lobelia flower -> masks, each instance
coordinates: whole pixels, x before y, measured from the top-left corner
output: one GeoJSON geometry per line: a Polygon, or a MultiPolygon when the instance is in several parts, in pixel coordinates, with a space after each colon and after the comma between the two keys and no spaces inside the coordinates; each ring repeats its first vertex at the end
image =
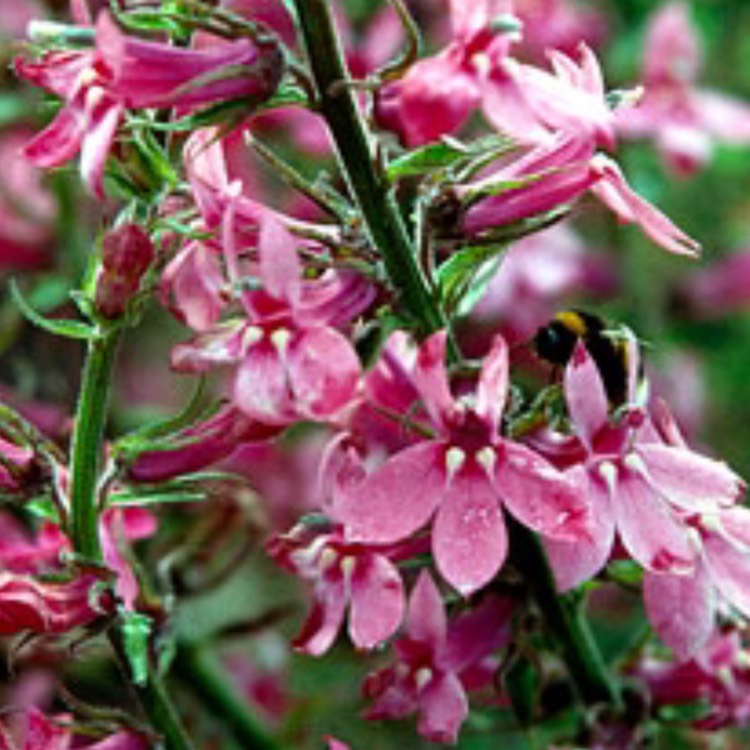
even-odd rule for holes
{"type": "Polygon", "coordinates": [[[420,714],[417,729],[419,734],[434,742],[455,743],[461,726],[468,714],[468,705],[463,677],[495,651],[506,646],[510,639],[511,601],[493,596],[485,597],[478,607],[448,622],[440,594],[428,572],[422,571],[410,596],[406,620],[406,633],[394,645],[396,664],[368,676],[363,686],[364,695],[374,701],[364,716],[369,719],[400,719],[416,711],[420,714]]]}
{"type": "MultiPolygon", "coordinates": [[[[565,472],[590,502],[594,532],[575,546],[558,540],[546,540],[547,551],[559,588],[564,591],[590,578],[606,563],[611,551],[616,531],[629,554],[648,571],[686,576],[694,572],[698,556],[691,529],[684,519],[686,514],[718,512],[736,502],[744,487],[742,480],[724,464],[696,453],[686,447],[665,444],[650,430],[644,414],[636,408],[628,407],[618,423],[610,419],[606,393],[596,365],[580,340],[564,374],[564,392],[572,425],[586,453],[584,461],[565,472]]],[[[637,345],[631,340],[629,347],[631,374],[629,380],[629,400],[634,402],[637,377],[637,345]]]]}
{"type": "Polygon", "coordinates": [[[663,5],[651,20],[645,46],[643,66],[644,95],[638,106],[619,111],[617,117],[617,131],[626,137],[637,138],[652,137],[670,170],[679,175],[692,174],[710,158],[716,141],[734,144],[750,144],[750,104],[717,92],[698,89],[695,84],[701,67],[701,51],[696,29],[691,20],[688,6],[680,1],[663,5]]]}
{"type": "Polygon", "coordinates": [[[102,177],[104,165],[126,110],[143,108],[190,107],[226,99],[264,100],[276,89],[283,71],[283,62],[279,48],[274,42],[261,43],[244,38],[203,49],[185,49],[129,37],[121,32],[107,12],[99,13],[96,28],[96,47],[92,50],[47,52],[38,63],[17,58],[15,65],[17,74],[63,98],[66,102],[55,119],[25,147],[25,154],[32,162],[41,167],[59,166],[81,151],[80,171],[85,182],[98,197],[103,196],[102,177]],[[238,68],[246,70],[244,76],[235,75],[238,68]]]}
{"type": "MultiPolygon", "coordinates": [[[[327,323],[325,311],[321,315],[303,304],[302,268],[293,238],[280,222],[269,214],[261,217],[258,241],[259,275],[264,287],[243,292],[241,298],[247,320],[233,320],[208,330],[187,343],[179,345],[172,351],[172,366],[178,370],[198,373],[219,365],[234,365],[233,402],[247,417],[266,425],[286,425],[301,419],[325,421],[333,418],[354,400],[359,382],[360,368],[358,357],[347,339],[327,323]]],[[[227,216],[224,247],[235,281],[240,279],[231,207],[227,216]]]]}
{"type": "Polygon", "coordinates": [[[485,358],[474,399],[455,400],[450,393],[445,365],[446,335],[444,331],[432,335],[420,347],[413,379],[437,434],[395,454],[362,481],[344,486],[335,500],[332,513],[344,524],[349,541],[372,544],[394,543],[408,538],[435,517],[432,532],[432,549],[439,572],[465,597],[490,582],[506,558],[508,540],[502,505],[524,525],[542,533],[573,541],[585,538],[587,531],[587,509],[572,487],[546,460],[527,447],[499,436],[498,429],[508,390],[508,352],[503,338],[497,337],[491,350],[485,358]]]}
{"type": "Polygon", "coordinates": [[[589,191],[614,213],[622,223],[636,223],[652,241],[674,254],[695,255],[700,249],[699,244],[674,225],[667,217],[632,190],[615,161],[602,154],[594,154],[589,140],[568,136],[558,136],[552,142],[534,148],[481,180],[454,187],[455,197],[465,204],[460,220],[460,230],[471,236],[487,233],[498,227],[563,207],[589,191]]]}
{"type": "Polygon", "coordinates": [[[508,53],[511,38],[507,32],[493,27],[493,20],[509,12],[511,4],[506,0],[450,0],[450,14],[453,38],[449,45],[436,55],[423,59],[412,65],[404,77],[384,87],[379,93],[375,105],[375,116],[383,126],[396,132],[407,146],[412,147],[434,140],[459,128],[481,101],[483,69],[508,53]]]}
{"type": "Polygon", "coordinates": [[[274,538],[268,545],[268,552],[275,560],[294,573],[315,584],[315,599],[313,607],[294,645],[300,651],[317,656],[324,654],[333,644],[343,622],[346,610],[349,609],[349,635],[356,648],[371,650],[393,635],[401,623],[405,607],[403,586],[400,575],[389,556],[393,555],[394,549],[347,542],[340,528],[334,527],[329,530],[317,530],[303,521],[287,533],[274,538]]]}
{"type": "Polygon", "coordinates": [[[698,729],[713,731],[732,725],[745,725],[750,717],[750,654],[739,630],[730,628],[723,632],[716,632],[691,659],[671,664],[647,657],[633,672],[646,684],[655,707],[694,704],[699,701],[707,702],[707,712],[691,722],[698,729]]]}
{"type": "Polygon", "coordinates": [[[729,604],[741,612],[746,618],[750,618],[750,510],[739,506],[712,513],[697,514],[686,518],[686,522],[694,532],[694,543],[699,552],[694,573],[680,576],[647,572],[644,578],[644,601],[647,614],[656,632],[680,659],[687,659],[699,651],[708,641],[714,629],[716,612],[720,604],[729,604]]]}

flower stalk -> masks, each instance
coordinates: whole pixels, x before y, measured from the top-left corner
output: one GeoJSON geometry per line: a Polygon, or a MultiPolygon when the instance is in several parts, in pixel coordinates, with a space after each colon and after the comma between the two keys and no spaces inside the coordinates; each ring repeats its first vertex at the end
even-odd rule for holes
{"type": "Polygon", "coordinates": [[[399,302],[412,318],[419,333],[423,337],[440,328],[448,328],[448,322],[440,308],[420,267],[406,227],[394,200],[384,174],[375,168],[373,143],[352,90],[347,84],[350,79],[327,0],[295,0],[301,30],[319,97],[319,108],[330,129],[345,179],[360,210],[372,242],[382,256],[388,276],[399,296],[399,302]]]}

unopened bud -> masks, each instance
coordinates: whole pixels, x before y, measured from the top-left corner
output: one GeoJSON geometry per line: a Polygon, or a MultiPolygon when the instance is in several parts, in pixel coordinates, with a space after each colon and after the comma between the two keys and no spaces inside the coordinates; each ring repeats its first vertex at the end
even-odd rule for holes
{"type": "Polygon", "coordinates": [[[115,318],[123,315],[130,300],[138,292],[142,278],[152,263],[154,256],[154,247],[147,233],[136,224],[126,224],[106,235],[102,243],[100,273],[96,283],[95,304],[97,312],[108,318],[115,318]]]}

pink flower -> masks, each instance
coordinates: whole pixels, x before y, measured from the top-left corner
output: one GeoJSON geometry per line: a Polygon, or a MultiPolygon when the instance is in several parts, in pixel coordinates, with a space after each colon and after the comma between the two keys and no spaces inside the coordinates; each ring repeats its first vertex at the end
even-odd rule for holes
{"type": "Polygon", "coordinates": [[[586,140],[565,136],[533,149],[479,181],[456,187],[456,195],[468,204],[461,221],[461,230],[471,236],[486,233],[498,227],[564,207],[589,191],[610,209],[625,224],[635,223],[656,243],[675,254],[694,255],[699,251],[699,244],[684,233],[663,214],[633,191],[626,181],[618,165],[603,154],[594,154],[586,140]]]}
{"type": "Polygon", "coordinates": [[[102,197],[102,175],[105,162],[126,109],[179,106],[188,107],[218,100],[248,97],[265,98],[275,90],[283,69],[283,63],[277,46],[260,47],[257,43],[243,39],[198,50],[184,49],[154,42],[148,42],[123,35],[106,11],[99,14],[96,29],[96,46],[94,50],[47,53],[38,63],[16,59],[16,70],[19,75],[65,99],[65,104],[53,122],[26,146],[26,156],[40,167],[59,166],[81,151],[81,173],[87,185],[97,196],[102,197]],[[220,77],[220,71],[236,66],[247,67],[248,75],[220,77]]]}
{"type": "Polygon", "coordinates": [[[82,575],[67,581],[44,583],[26,575],[4,572],[0,572],[0,635],[10,635],[26,632],[41,634],[62,634],[80,626],[86,625],[112,608],[113,600],[105,594],[96,595],[96,585],[99,580],[90,575],[82,575]]]}
{"type": "Polygon", "coordinates": [[[315,583],[315,603],[300,634],[295,641],[296,649],[319,657],[332,646],[342,624],[347,607],[349,611],[349,634],[353,643],[360,649],[372,649],[393,635],[402,621],[404,609],[404,592],[400,575],[388,556],[388,549],[346,542],[340,529],[318,531],[303,522],[286,534],[277,537],[269,544],[269,553],[280,563],[299,576],[315,583]]]}
{"type": "Polygon", "coordinates": [[[617,120],[618,131],[629,138],[653,137],[666,164],[677,174],[691,174],[710,158],[715,141],[738,144],[750,144],[750,105],[721,93],[698,89],[695,85],[701,66],[700,43],[686,3],[672,2],[662,7],[652,18],[645,46],[643,72],[645,95],[637,107],[619,110],[617,120]]]}
{"type": "Polygon", "coordinates": [[[412,147],[434,140],[459,128],[481,101],[481,68],[507,54],[510,39],[507,34],[491,30],[491,22],[495,16],[508,9],[509,3],[502,0],[451,0],[450,7],[453,38],[450,44],[436,55],[421,60],[412,66],[403,78],[383,88],[376,103],[376,118],[386,127],[397,132],[407,146],[412,147]]]}
{"type": "Polygon", "coordinates": [[[418,732],[431,741],[455,744],[461,726],[468,713],[468,703],[462,678],[493,652],[507,645],[510,637],[509,620],[512,609],[511,602],[489,596],[473,611],[467,612],[452,622],[448,622],[441,597],[429,573],[423,570],[410,596],[406,622],[406,634],[394,644],[397,663],[369,676],[363,686],[365,696],[375,700],[365,715],[370,719],[398,719],[416,711],[419,715],[418,732]]]}
{"type": "Polygon", "coordinates": [[[635,670],[635,674],[646,683],[655,707],[694,704],[700,700],[708,703],[707,713],[692,722],[699,729],[714,731],[730,725],[745,725],[750,717],[750,680],[747,666],[750,654],[738,630],[731,629],[723,633],[716,633],[691,660],[674,663],[667,663],[648,658],[635,670]]]}
{"type": "Polygon", "coordinates": [[[586,536],[585,508],[563,476],[531,449],[499,436],[498,430],[508,388],[508,357],[506,343],[498,336],[483,366],[474,400],[454,400],[450,392],[444,363],[446,335],[439,331],[421,345],[413,379],[437,432],[435,438],[422,441],[397,453],[361,482],[346,487],[334,504],[334,512],[344,524],[350,541],[378,544],[394,543],[410,536],[435,516],[432,537],[433,554],[442,576],[464,595],[470,594],[490,581],[504,563],[507,550],[507,533],[501,505],[528,527],[556,537],[576,540],[586,536]]]}
{"type": "MultiPolygon", "coordinates": [[[[172,365],[178,370],[198,372],[220,365],[236,365],[233,389],[234,404],[249,418],[268,425],[285,425],[299,419],[330,420],[352,402],[356,394],[360,373],[359,359],[347,339],[304,306],[302,269],[293,238],[275,218],[268,214],[261,218],[258,242],[259,272],[264,288],[241,293],[247,321],[235,320],[215,327],[173,350],[172,365]]],[[[225,221],[224,247],[231,275],[239,281],[239,257],[235,242],[233,214],[230,206],[225,221]]],[[[328,316],[321,310],[318,315],[328,316]]]]}
{"type": "Polygon", "coordinates": [[[680,659],[687,659],[703,648],[714,630],[716,609],[720,603],[730,604],[746,617],[750,617],[750,510],[740,506],[713,513],[698,514],[686,520],[695,532],[694,542],[700,553],[693,574],[678,575],[647,573],[644,579],[644,600],[648,616],[656,632],[668,646],[672,648],[680,659]]]}
{"type": "Polygon", "coordinates": [[[750,305],[750,249],[744,249],[714,260],[709,264],[696,270],[679,283],[676,291],[679,303],[685,307],[690,315],[703,319],[714,319],[745,309],[750,305]]]}
{"type": "MultiPolygon", "coordinates": [[[[590,502],[595,532],[576,545],[550,539],[547,549],[560,589],[568,589],[591,577],[607,562],[612,546],[616,529],[627,552],[646,569],[658,573],[691,575],[697,562],[697,552],[689,526],[683,520],[685,513],[714,512],[735,503],[743,489],[743,482],[725,464],[702,456],[684,447],[664,444],[650,432],[644,415],[632,408],[616,424],[610,420],[606,393],[596,365],[580,341],[565,372],[564,387],[567,406],[576,433],[586,451],[585,461],[567,472],[590,502]]],[[[634,400],[637,347],[633,341],[629,346],[632,369],[629,399],[634,400]]]]}

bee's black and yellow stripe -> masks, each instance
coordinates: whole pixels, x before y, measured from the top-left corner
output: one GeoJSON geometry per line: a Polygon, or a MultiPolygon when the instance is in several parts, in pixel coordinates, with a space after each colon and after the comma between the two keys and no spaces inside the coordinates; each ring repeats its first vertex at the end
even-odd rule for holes
{"type": "Polygon", "coordinates": [[[582,340],[599,371],[609,400],[614,405],[619,405],[625,402],[627,396],[628,366],[628,351],[625,339],[612,333],[605,322],[598,316],[576,309],[560,311],[548,324],[538,329],[534,339],[534,347],[539,357],[557,366],[565,366],[572,356],[577,341],[582,340]]]}

